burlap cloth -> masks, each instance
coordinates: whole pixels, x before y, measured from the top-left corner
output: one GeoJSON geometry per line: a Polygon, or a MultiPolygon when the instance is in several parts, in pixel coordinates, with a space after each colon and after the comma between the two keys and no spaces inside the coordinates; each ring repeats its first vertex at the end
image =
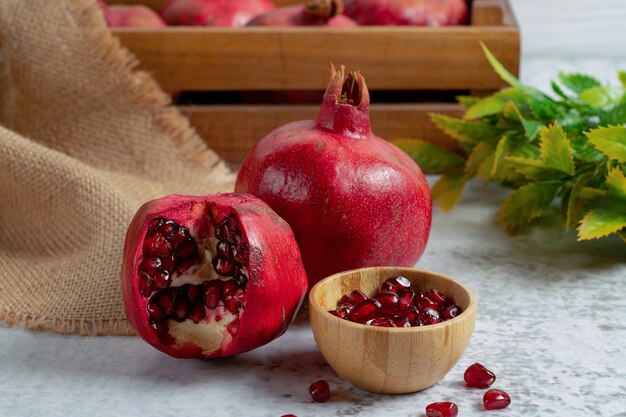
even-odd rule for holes
{"type": "Polygon", "coordinates": [[[132,70],[137,63],[109,32],[93,0],[1,0],[0,8],[0,319],[32,329],[87,335],[111,335],[132,334],[132,330],[125,320],[119,278],[125,230],[137,208],[146,200],[172,193],[205,194],[232,189],[233,175],[188,125],[188,121],[174,108],[168,105],[169,99],[147,73],[132,70]]]}

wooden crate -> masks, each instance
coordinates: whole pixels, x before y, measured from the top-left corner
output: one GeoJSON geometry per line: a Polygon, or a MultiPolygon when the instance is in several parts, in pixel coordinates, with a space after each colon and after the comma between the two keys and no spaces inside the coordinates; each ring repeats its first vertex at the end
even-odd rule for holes
{"type": "MultiPolygon", "coordinates": [[[[512,73],[517,74],[519,69],[520,39],[519,30],[507,0],[474,0],[471,5],[471,24],[464,26],[432,28],[426,27],[362,27],[347,29],[313,28],[219,28],[173,27],[156,30],[115,29],[114,34],[138,57],[142,68],[152,73],[164,89],[171,91],[204,91],[209,92],[323,90],[328,80],[328,63],[345,64],[348,69],[360,69],[365,76],[369,89],[376,91],[416,91],[416,97],[423,97],[419,92],[448,92],[450,97],[436,102],[373,103],[371,107],[372,126],[375,134],[388,139],[403,137],[419,138],[453,148],[454,143],[431,124],[427,114],[434,111],[458,116],[462,111],[451,97],[455,93],[487,93],[506,85],[491,69],[478,43],[483,41],[512,73]]],[[[180,106],[199,133],[222,157],[231,162],[239,162],[256,142],[274,128],[289,121],[314,118],[320,105],[276,104],[242,104],[180,106]]],[[[164,0],[142,0],[148,6],[158,9],[164,0]]],[[[277,5],[302,2],[295,0],[275,0],[277,5]]],[[[136,2],[131,0],[109,0],[110,4],[136,2]]]]}

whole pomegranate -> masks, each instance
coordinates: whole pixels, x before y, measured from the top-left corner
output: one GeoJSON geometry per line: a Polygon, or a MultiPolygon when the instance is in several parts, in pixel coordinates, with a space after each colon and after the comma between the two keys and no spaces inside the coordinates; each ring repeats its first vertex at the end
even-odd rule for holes
{"type": "Polygon", "coordinates": [[[289,225],[264,203],[253,196],[236,194],[218,194],[210,196],[193,196],[173,195],[148,202],[141,207],[130,224],[125,241],[121,280],[126,316],[141,337],[156,348],[174,357],[187,358],[210,358],[227,356],[250,350],[269,342],[283,333],[291,322],[306,292],[306,277],[297,245],[289,225]]]}
{"type": "Polygon", "coordinates": [[[412,266],[420,257],[426,245],[430,230],[432,210],[431,193],[422,171],[408,155],[390,143],[375,136],[371,131],[369,116],[369,95],[363,76],[358,72],[345,74],[343,66],[338,72],[331,65],[331,78],[316,120],[293,122],[276,129],[258,143],[244,160],[237,177],[236,190],[255,195],[263,200],[292,226],[301,251],[310,286],[322,278],[337,272],[360,267],[382,265],[412,266]]]}
{"type": "Polygon", "coordinates": [[[161,15],[169,25],[198,26],[239,27],[244,26],[255,16],[266,12],[275,8],[274,4],[269,0],[167,0],[161,11],[161,15]]]}
{"type": "Polygon", "coordinates": [[[99,0],[97,3],[103,13],[108,26],[111,27],[125,27],[148,28],[153,28],[166,27],[165,23],[157,13],[145,6],[141,5],[115,5],[107,6],[103,1],[99,0]]]}
{"type": "Polygon", "coordinates": [[[468,8],[466,0],[345,0],[345,14],[361,25],[407,25],[430,26],[459,25],[466,22],[468,15],[468,8]]]}
{"type": "Polygon", "coordinates": [[[341,27],[354,27],[358,24],[348,17],[342,14],[343,10],[343,4],[342,0],[312,0],[304,5],[297,5],[282,7],[257,16],[248,22],[247,26],[318,26],[341,27]]]}

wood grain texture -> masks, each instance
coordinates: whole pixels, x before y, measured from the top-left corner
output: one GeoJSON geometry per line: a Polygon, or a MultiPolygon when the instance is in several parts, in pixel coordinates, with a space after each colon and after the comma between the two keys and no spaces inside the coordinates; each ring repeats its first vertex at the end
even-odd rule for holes
{"type": "Polygon", "coordinates": [[[163,30],[115,29],[114,34],[138,57],[142,68],[151,72],[165,90],[253,90],[320,89],[327,83],[327,63],[344,64],[351,69],[359,69],[366,75],[370,89],[491,89],[503,87],[504,82],[490,69],[478,42],[483,41],[509,70],[517,75],[519,64],[519,33],[515,27],[483,26],[479,28],[467,26],[442,28],[366,27],[345,29],[279,28],[241,28],[236,30],[215,28],[170,28],[163,30]]]}
{"type": "Polygon", "coordinates": [[[476,315],[476,300],[471,290],[459,282],[443,275],[409,268],[375,267],[339,273],[321,281],[312,288],[309,297],[309,316],[315,339],[325,359],[340,376],[359,388],[376,393],[395,394],[415,392],[430,387],[443,378],[460,358],[468,344],[474,327],[476,315]],[[424,291],[430,288],[435,288],[450,296],[463,310],[462,314],[451,320],[435,325],[411,328],[386,328],[362,325],[337,318],[326,311],[336,308],[339,298],[357,288],[372,297],[386,279],[401,275],[409,279],[414,287],[424,291]]]}
{"type": "MultiPolygon", "coordinates": [[[[315,118],[319,109],[318,105],[225,105],[223,106],[180,106],[183,113],[187,115],[192,125],[206,142],[213,149],[224,159],[233,163],[240,163],[252,147],[273,129],[291,121],[311,119],[315,118]]],[[[463,112],[461,105],[429,103],[431,104],[386,104],[372,105],[370,110],[373,132],[384,139],[407,138],[417,138],[437,144],[451,150],[460,151],[457,143],[434,126],[428,115],[431,111],[452,116],[461,116],[463,112]]]]}

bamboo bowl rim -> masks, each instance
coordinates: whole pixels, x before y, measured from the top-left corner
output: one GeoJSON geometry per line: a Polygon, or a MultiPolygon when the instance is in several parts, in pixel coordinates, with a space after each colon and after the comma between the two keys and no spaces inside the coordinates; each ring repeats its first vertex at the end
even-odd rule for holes
{"type": "MultiPolygon", "coordinates": [[[[337,273],[324,278],[314,285],[309,294],[309,306],[319,313],[327,314],[340,321],[345,326],[352,327],[366,331],[381,332],[405,333],[416,332],[427,332],[444,326],[448,326],[458,321],[465,319],[466,315],[473,314],[477,307],[477,301],[474,293],[469,287],[460,281],[444,274],[426,270],[408,267],[381,266],[354,269],[337,273]],[[462,310],[461,314],[451,319],[435,324],[413,327],[392,327],[372,326],[354,322],[340,318],[331,314],[320,306],[316,299],[316,295],[326,283],[339,279],[344,276],[358,272],[366,272],[375,270],[382,271],[387,270],[410,272],[411,275],[418,273],[435,276],[439,279],[446,280],[458,286],[467,294],[469,301],[467,307],[462,310]]],[[[402,276],[402,272],[398,273],[402,276]]]]}

